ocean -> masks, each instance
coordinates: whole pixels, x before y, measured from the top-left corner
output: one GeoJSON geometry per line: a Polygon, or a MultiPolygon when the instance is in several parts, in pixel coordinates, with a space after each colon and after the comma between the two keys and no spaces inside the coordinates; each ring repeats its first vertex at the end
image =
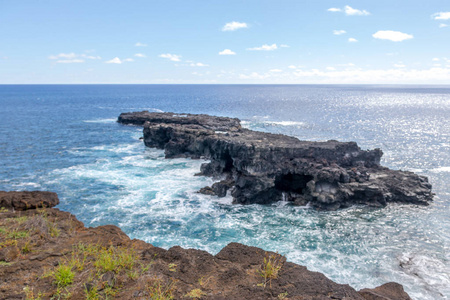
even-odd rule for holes
{"type": "Polygon", "coordinates": [[[376,286],[392,280],[401,283],[413,299],[450,299],[450,86],[310,85],[0,85],[0,190],[47,190],[57,192],[61,202],[57,208],[73,213],[88,226],[115,224],[130,236],[166,248],[176,245],[205,250],[214,254],[230,242],[237,242],[284,254],[289,261],[307,266],[311,270],[321,272],[336,282],[349,284],[356,289],[376,286]],[[413,171],[428,177],[436,194],[434,202],[428,207],[410,205],[392,204],[385,208],[354,207],[334,212],[321,212],[305,207],[295,207],[285,202],[268,205],[232,205],[230,197],[218,198],[195,193],[202,187],[213,183],[211,178],[195,176],[204,161],[187,159],[165,159],[163,151],[144,147],[140,139],[143,128],[119,125],[116,121],[120,113],[143,110],[185,113],[198,113],[241,118],[243,126],[252,129],[295,136],[301,139],[319,141],[325,140],[356,141],[362,149],[381,148],[384,153],[382,164],[390,168],[413,171]]]}

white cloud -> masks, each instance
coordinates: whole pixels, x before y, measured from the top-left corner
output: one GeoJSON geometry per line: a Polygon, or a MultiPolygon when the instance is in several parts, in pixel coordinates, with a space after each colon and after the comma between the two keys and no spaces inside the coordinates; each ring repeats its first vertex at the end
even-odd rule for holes
{"type": "Polygon", "coordinates": [[[135,60],[131,58],[127,58],[122,61],[124,62],[132,62],[135,60]]]}
{"type": "Polygon", "coordinates": [[[291,65],[287,67],[290,69],[294,69],[298,68],[294,65],[291,65]]]}
{"type": "Polygon", "coordinates": [[[225,49],[217,54],[221,55],[236,55],[236,53],[229,49],[225,49]]]}
{"type": "Polygon", "coordinates": [[[256,72],[252,72],[252,73],[248,75],[242,74],[239,75],[239,79],[264,79],[270,77],[269,75],[265,74],[260,74],[256,72]]]}
{"type": "Polygon", "coordinates": [[[394,64],[394,67],[399,68],[404,68],[407,66],[401,63],[398,64],[394,64]]]}
{"type": "Polygon", "coordinates": [[[56,63],[81,63],[85,62],[85,59],[89,59],[93,60],[100,59],[102,58],[99,56],[89,56],[85,54],[78,54],[71,52],[73,53],[62,53],[55,55],[50,55],[48,58],[52,60],[57,60],[56,63]]]}
{"type": "Polygon", "coordinates": [[[260,47],[248,48],[247,49],[247,50],[256,51],[272,51],[278,49],[278,48],[276,44],[269,45],[265,44],[260,47]]]}
{"type": "Polygon", "coordinates": [[[86,61],[82,59],[67,59],[65,60],[57,60],[56,63],[82,63],[86,61]]]}
{"type": "Polygon", "coordinates": [[[122,64],[122,61],[117,57],[114,58],[110,60],[105,62],[105,63],[112,64],[122,64]]]}
{"type": "Polygon", "coordinates": [[[290,48],[290,46],[285,44],[281,44],[280,47],[281,48],[290,48]]]}
{"type": "Polygon", "coordinates": [[[133,55],[136,57],[143,58],[147,57],[146,56],[145,54],[137,53],[133,55]]]}
{"type": "Polygon", "coordinates": [[[330,71],[334,71],[337,70],[333,67],[326,67],[326,70],[330,71]]]}
{"type": "Polygon", "coordinates": [[[270,72],[275,73],[280,73],[284,71],[280,69],[279,69],[271,69],[270,72]]]}
{"type": "Polygon", "coordinates": [[[346,15],[358,15],[363,16],[370,15],[370,13],[368,11],[364,10],[355,9],[347,5],[344,9],[346,15]]]}
{"type": "Polygon", "coordinates": [[[358,42],[358,40],[354,38],[350,38],[349,37],[348,42],[358,42]]]}
{"type": "Polygon", "coordinates": [[[178,62],[181,61],[181,56],[179,55],[172,54],[166,53],[168,54],[163,54],[159,55],[159,57],[164,58],[166,58],[172,61],[178,62]]]}
{"type": "Polygon", "coordinates": [[[245,23],[233,21],[234,22],[231,22],[227,23],[223,26],[222,31],[233,31],[244,28],[248,28],[248,25],[245,23]]]}
{"type": "Polygon", "coordinates": [[[369,12],[365,10],[361,10],[353,8],[347,5],[343,8],[345,9],[337,8],[330,8],[326,11],[335,12],[343,12],[348,16],[365,16],[370,15],[370,12],[369,12]]]}
{"type": "Polygon", "coordinates": [[[442,23],[440,25],[439,23],[439,28],[444,28],[449,26],[449,25],[442,23]]]}
{"type": "Polygon", "coordinates": [[[195,67],[205,67],[209,66],[209,65],[198,62],[199,63],[190,63],[190,66],[195,67]]]}
{"type": "Polygon", "coordinates": [[[346,31],[344,30],[333,30],[333,34],[336,35],[341,35],[346,33],[346,31]]]}
{"type": "Polygon", "coordinates": [[[96,60],[97,59],[101,59],[101,57],[99,56],[88,56],[83,54],[82,56],[81,54],[81,57],[85,57],[84,58],[96,60]]]}
{"type": "Polygon", "coordinates": [[[143,43],[138,42],[134,45],[137,47],[147,47],[147,44],[143,44],[143,43]]]}
{"type": "Polygon", "coordinates": [[[437,58],[433,58],[432,61],[439,61],[441,59],[437,58]]]}
{"type": "Polygon", "coordinates": [[[326,11],[335,12],[340,12],[343,10],[339,8],[330,8],[326,11]]]}
{"type": "Polygon", "coordinates": [[[432,17],[436,20],[449,20],[450,18],[450,12],[439,12],[432,15],[432,17]]]}
{"type": "Polygon", "coordinates": [[[378,31],[372,35],[375,38],[379,39],[383,39],[392,41],[397,42],[413,38],[413,35],[408,34],[397,31],[387,30],[385,31],[378,31]]]}

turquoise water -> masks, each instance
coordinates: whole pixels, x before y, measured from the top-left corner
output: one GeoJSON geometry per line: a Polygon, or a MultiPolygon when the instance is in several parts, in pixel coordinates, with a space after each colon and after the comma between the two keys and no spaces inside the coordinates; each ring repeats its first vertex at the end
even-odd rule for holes
{"type": "Polygon", "coordinates": [[[165,248],[175,245],[201,249],[214,253],[230,242],[239,242],[282,253],[291,261],[305,265],[311,270],[322,272],[335,281],[349,284],[355,288],[372,287],[390,281],[400,282],[414,299],[450,299],[450,87],[404,86],[244,86],[152,85],[0,86],[0,190],[51,190],[58,193],[61,201],[59,208],[73,213],[88,226],[117,224],[129,235],[165,248]],[[248,128],[297,136],[301,139],[355,141],[364,149],[379,147],[384,151],[383,165],[396,169],[411,170],[429,177],[436,195],[434,203],[427,207],[392,205],[382,209],[354,207],[336,212],[319,212],[303,207],[294,207],[282,202],[269,206],[253,205],[247,206],[231,205],[231,198],[218,198],[197,194],[198,189],[213,182],[210,178],[194,176],[203,161],[186,159],[164,159],[163,151],[145,148],[139,139],[142,135],[142,128],[118,125],[115,121],[120,112],[145,110],[168,111],[239,117],[248,128]]]}

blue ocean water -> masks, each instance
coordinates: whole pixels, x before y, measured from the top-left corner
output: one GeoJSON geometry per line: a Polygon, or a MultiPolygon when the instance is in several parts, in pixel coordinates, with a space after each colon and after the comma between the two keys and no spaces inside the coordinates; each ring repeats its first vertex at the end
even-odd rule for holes
{"type": "Polygon", "coordinates": [[[216,253],[229,242],[239,242],[278,252],[287,256],[288,260],[307,266],[311,270],[322,272],[335,281],[349,284],[355,288],[372,287],[391,281],[400,282],[414,299],[450,299],[450,86],[233,85],[0,85],[0,190],[50,190],[58,193],[61,201],[59,208],[74,214],[88,226],[111,224],[119,225],[128,235],[165,248],[178,245],[216,253]],[[212,183],[210,178],[194,176],[203,161],[186,159],[164,159],[163,151],[145,148],[139,139],[142,135],[142,128],[116,124],[119,113],[139,110],[202,113],[240,118],[247,128],[292,135],[301,139],[355,141],[364,149],[381,148],[384,152],[383,165],[396,169],[410,170],[429,177],[436,195],[434,203],[427,207],[394,204],[382,209],[355,207],[335,212],[319,212],[303,207],[295,207],[283,202],[268,206],[254,205],[247,206],[231,205],[231,199],[205,196],[195,193],[199,188],[212,183]]]}

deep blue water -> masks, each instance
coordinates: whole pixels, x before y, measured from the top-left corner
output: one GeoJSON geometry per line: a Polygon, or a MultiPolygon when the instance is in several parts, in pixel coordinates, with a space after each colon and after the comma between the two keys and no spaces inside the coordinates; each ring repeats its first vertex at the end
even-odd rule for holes
{"type": "Polygon", "coordinates": [[[285,254],[290,261],[308,266],[309,269],[322,272],[335,281],[349,284],[356,288],[371,287],[390,281],[400,282],[414,299],[450,299],[450,86],[421,86],[223,85],[0,85],[0,190],[50,190],[58,193],[61,201],[59,208],[73,213],[88,226],[117,224],[129,235],[165,248],[175,245],[201,249],[216,253],[232,240],[285,254]],[[436,194],[434,203],[427,207],[392,205],[382,209],[354,207],[336,212],[318,212],[281,203],[269,206],[253,205],[249,206],[231,205],[229,198],[219,199],[194,193],[200,188],[212,182],[210,178],[192,176],[198,171],[202,161],[185,159],[165,160],[161,150],[146,149],[138,138],[143,135],[141,128],[119,125],[115,121],[119,113],[139,110],[201,113],[242,118],[244,125],[252,129],[294,135],[301,139],[355,141],[364,149],[380,147],[384,152],[383,165],[396,169],[411,170],[429,177],[436,194]]]}

